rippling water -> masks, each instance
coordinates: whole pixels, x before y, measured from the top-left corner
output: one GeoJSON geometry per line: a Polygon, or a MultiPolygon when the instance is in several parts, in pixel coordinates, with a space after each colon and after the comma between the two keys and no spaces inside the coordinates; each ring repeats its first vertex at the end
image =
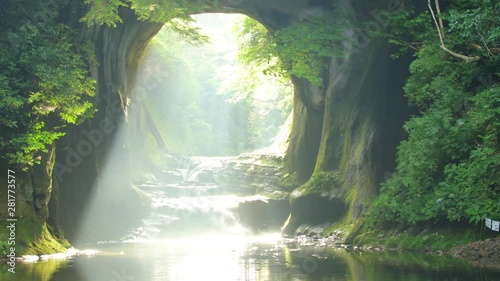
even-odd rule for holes
{"type": "MultiPolygon", "coordinates": [[[[232,159],[224,158],[198,159],[198,164],[190,167],[177,182],[149,182],[141,185],[153,199],[154,208],[150,216],[143,221],[143,225],[126,236],[123,241],[82,245],[99,252],[91,255],[78,255],[65,259],[30,262],[17,262],[15,274],[9,273],[7,263],[0,264],[0,280],[19,281],[196,281],[202,280],[215,281],[283,281],[298,280],[321,281],[436,281],[500,281],[500,272],[489,271],[471,267],[463,262],[447,257],[394,253],[358,252],[301,241],[283,239],[278,235],[250,235],[239,222],[237,215],[233,211],[235,206],[249,200],[262,200],[257,196],[237,196],[220,187],[218,171],[232,159]]],[[[232,162],[231,167],[239,167],[240,163],[232,162]]],[[[248,162],[244,163],[248,169],[252,169],[248,162]]],[[[237,169],[232,169],[232,177],[237,169]]],[[[262,221],[262,216],[256,219],[262,221]]]]}
{"type": "Polygon", "coordinates": [[[203,280],[226,281],[248,280],[269,281],[307,280],[312,281],[394,281],[398,280],[427,281],[448,281],[500,280],[500,273],[471,267],[460,261],[446,257],[392,253],[349,252],[344,249],[300,245],[293,241],[279,241],[276,235],[241,237],[235,236],[208,236],[169,240],[100,244],[95,246],[100,252],[91,256],[76,256],[67,260],[54,260],[32,263],[17,263],[15,274],[8,273],[6,264],[1,266],[1,280],[26,281],[160,281],[168,280],[177,281],[196,281],[203,280]]]}

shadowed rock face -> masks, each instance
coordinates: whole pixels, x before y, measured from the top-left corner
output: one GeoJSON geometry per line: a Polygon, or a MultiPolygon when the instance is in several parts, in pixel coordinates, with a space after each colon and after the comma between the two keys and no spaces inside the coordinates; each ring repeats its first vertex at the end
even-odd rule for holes
{"type": "Polygon", "coordinates": [[[293,235],[301,226],[304,230],[311,226],[325,226],[342,218],[346,211],[345,204],[342,199],[329,197],[318,194],[309,194],[309,195],[297,197],[291,200],[291,212],[285,226],[282,230],[284,235],[293,235]],[[291,226],[295,227],[291,230],[288,230],[291,226]]]}
{"type": "MultiPolygon", "coordinates": [[[[345,33],[352,43],[344,43],[344,57],[331,59],[325,66],[323,86],[317,87],[303,79],[292,78],[295,87],[294,122],[285,162],[286,173],[295,174],[301,183],[306,182],[315,171],[337,171],[341,176],[343,197],[328,201],[337,214],[331,216],[332,222],[350,212],[356,219],[364,213],[370,196],[375,194],[384,174],[392,169],[395,156],[395,148],[402,136],[401,125],[407,117],[407,107],[403,97],[401,88],[404,81],[408,62],[395,62],[390,57],[391,50],[385,40],[369,37],[366,33],[353,29],[345,33]]],[[[114,28],[103,26],[86,29],[85,34],[94,44],[99,64],[92,72],[97,81],[97,95],[99,111],[93,120],[71,131],[57,146],[57,161],[70,169],[56,164],[54,173],[61,189],[61,213],[66,215],[61,221],[71,235],[71,224],[78,223],[78,214],[82,213],[92,188],[94,179],[100,177],[104,162],[122,123],[124,131],[134,133],[138,128],[128,126],[126,100],[140,98],[141,93],[155,86],[155,77],[143,85],[133,85],[138,59],[149,41],[163,25],[137,21],[134,13],[128,10],[121,10],[123,23],[114,28]],[[70,152],[67,148],[76,148],[81,141],[88,139],[88,133],[100,129],[103,137],[92,146],[93,150],[74,166],[66,164],[70,152]],[[102,122],[114,125],[114,130],[102,131],[102,122]]],[[[321,15],[323,8],[334,6],[340,23],[346,24],[346,17],[355,18],[354,22],[369,21],[373,30],[381,29],[385,23],[375,10],[383,10],[395,13],[402,3],[395,0],[353,1],[341,0],[219,0],[219,5],[199,12],[240,12],[255,18],[272,30],[282,28],[299,19],[321,15]]],[[[300,222],[314,222],[315,210],[301,203],[311,201],[297,197],[291,203],[292,223],[285,226],[284,233],[294,233],[300,222]]],[[[124,187],[130,186],[129,172],[130,168],[127,138],[116,138],[122,159],[112,168],[124,187]]],[[[103,214],[99,219],[111,221],[115,214],[131,208],[140,208],[129,203],[115,204],[107,214],[103,214]]]]}
{"type": "MultiPolygon", "coordinates": [[[[394,51],[385,40],[371,37],[362,31],[353,28],[344,32],[348,40],[342,47],[344,56],[340,58],[332,58],[324,75],[324,86],[318,89],[304,81],[295,79],[296,91],[294,123],[289,146],[285,160],[285,168],[287,173],[296,173],[298,180],[305,183],[314,172],[335,171],[340,175],[340,186],[336,187],[341,191],[340,198],[330,198],[328,190],[314,194],[298,196],[291,199],[291,217],[282,230],[285,234],[293,234],[301,224],[313,224],[317,211],[306,206],[311,201],[334,205],[335,214],[331,214],[331,223],[347,215],[354,220],[361,217],[368,206],[370,197],[376,194],[379,183],[393,170],[396,148],[403,135],[402,125],[408,116],[408,108],[403,96],[402,87],[407,74],[408,60],[393,61],[389,55],[394,51]],[[323,100],[316,103],[318,92],[322,94],[323,100]]],[[[337,1],[337,9],[338,21],[345,23],[345,15],[355,15],[359,21],[367,21],[375,29],[382,29],[385,23],[377,11],[397,13],[400,6],[394,1],[337,1]]]]}
{"type": "Polygon", "coordinates": [[[247,201],[239,204],[237,208],[233,210],[237,217],[239,222],[245,227],[255,233],[266,232],[274,232],[278,231],[288,216],[290,210],[288,201],[284,200],[271,200],[265,201],[256,200],[252,201],[247,201]]]}

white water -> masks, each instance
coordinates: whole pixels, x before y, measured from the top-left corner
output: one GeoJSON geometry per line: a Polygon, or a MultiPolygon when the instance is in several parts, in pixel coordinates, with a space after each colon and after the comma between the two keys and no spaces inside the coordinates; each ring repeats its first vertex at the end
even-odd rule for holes
{"type": "Polygon", "coordinates": [[[152,198],[153,211],[149,217],[144,220],[142,226],[125,237],[127,241],[167,239],[174,237],[191,236],[200,234],[237,235],[248,235],[250,231],[241,225],[234,211],[242,202],[261,200],[266,203],[267,197],[255,195],[255,190],[247,188],[251,183],[245,178],[235,182],[232,177],[244,176],[246,169],[252,169],[258,155],[247,154],[239,157],[194,157],[183,159],[184,166],[172,171],[166,171],[167,173],[183,175],[177,180],[172,179],[168,182],[143,182],[137,186],[142,189],[152,198]]]}

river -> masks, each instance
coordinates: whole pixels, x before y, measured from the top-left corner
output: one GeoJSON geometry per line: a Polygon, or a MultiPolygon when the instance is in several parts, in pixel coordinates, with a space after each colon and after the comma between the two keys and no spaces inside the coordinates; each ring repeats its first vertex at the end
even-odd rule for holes
{"type": "Polygon", "coordinates": [[[272,188],[273,179],[262,185],[254,183],[262,180],[259,175],[266,175],[267,179],[280,176],[280,170],[258,156],[246,156],[237,158],[226,157],[214,158],[193,158],[185,163],[184,167],[166,171],[163,180],[140,181],[137,185],[150,195],[154,207],[149,217],[143,220],[143,225],[115,241],[101,241],[78,245],[82,249],[91,249],[66,258],[50,257],[31,262],[17,261],[15,274],[9,273],[5,263],[0,266],[0,280],[27,281],[179,281],[187,280],[240,281],[282,281],[297,280],[320,281],[445,281],[500,281],[500,272],[473,267],[462,261],[444,256],[402,253],[349,250],[320,239],[284,239],[276,231],[283,218],[283,207],[269,210],[274,214],[279,214],[280,218],[274,221],[268,218],[269,214],[260,212],[258,220],[266,222],[249,227],[241,224],[242,213],[237,211],[238,205],[250,202],[268,202],[268,198],[255,196],[255,190],[263,191],[272,188]],[[254,182],[249,183],[248,173],[254,182]],[[223,184],[221,178],[227,179],[223,184]]]}

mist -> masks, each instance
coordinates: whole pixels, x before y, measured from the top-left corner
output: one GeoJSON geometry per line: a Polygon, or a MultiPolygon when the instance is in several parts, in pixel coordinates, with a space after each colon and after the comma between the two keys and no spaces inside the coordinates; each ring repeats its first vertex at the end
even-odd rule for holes
{"type": "Polygon", "coordinates": [[[156,154],[215,156],[235,155],[270,146],[291,112],[292,87],[290,82],[283,84],[282,79],[264,75],[238,62],[238,46],[235,26],[246,16],[240,15],[214,14],[195,15],[195,25],[199,27],[199,32],[209,37],[209,43],[202,44],[189,42],[166,25],[150,44],[142,58],[138,72],[137,85],[151,84],[151,80],[156,81],[155,86],[140,95],[140,100],[132,95],[129,113],[129,120],[145,126],[141,132],[133,132],[134,150],[141,151],[140,146],[144,143],[144,154],[158,162],[156,154]]]}
{"type": "MultiPolygon", "coordinates": [[[[125,116],[120,124],[114,124],[116,131],[108,156],[100,168],[101,176],[95,180],[88,204],[78,227],[78,241],[98,240],[107,237],[126,237],[131,234],[123,229],[133,229],[140,226],[130,224],[130,218],[144,216],[149,206],[162,208],[164,194],[151,193],[151,186],[162,184],[175,191],[175,196],[167,197],[169,206],[175,214],[167,214],[168,220],[184,222],[179,228],[241,229],[237,218],[227,209],[237,207],[240,203],[256,199],[234,196],[248,194],[247,185],[261,186],[257,183],[239,179],[239,172],[230,167],[247,165],[249,170],[261,156],[238,158],[239,154],[255,152],[280,155],[284,154],[291,125],[291,101],[293,86],[286,79],[265,75],[259,70],[240,63],[238,59],[237,25],[243,21],[244,15],[206,14],[194,16],[194,23],[200,33],[208,38],[208,42],[204,43],[184,37],[167,24],[150,43],[139,63],[135,85],[130,97],[123,101],[125,105],[125,116]],[[227,185],[231,191],[223,190],[220,197],[203,197],[217,177],[217,185],[227,185]],[[110,227],[107,220],[101,220],[102,214],[120,214],[112,219],[116,227],[110,227]],[[132,174],[120,174],[128,164],[132,169],[132,174]],[[122,160],[126,148],[131,157],[129,162],[122,160]],[[194,181],[201,182],[193,186],[194,181]],[[196,190],[193,195],[189,190],[196,190]]],[[[173,233],[170,222],[168,233],[173,233]]],[[[156,217],[152,221],[162,220],[156,217]]]]}

